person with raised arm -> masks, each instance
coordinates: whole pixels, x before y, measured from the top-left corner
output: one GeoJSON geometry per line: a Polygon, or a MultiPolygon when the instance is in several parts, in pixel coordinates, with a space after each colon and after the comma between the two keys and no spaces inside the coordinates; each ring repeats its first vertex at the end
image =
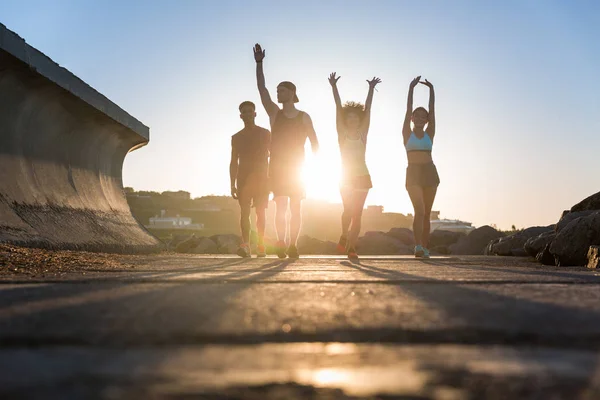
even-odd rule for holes
{"type": "Polygon", "coordinates": [[[440,181],[436,166],[433,162],[432,153],[433,141],[436,133],[434,87],[427,79],[423,82],[420,75],[411,81],[409,88],[405,118],[402,130],[404,145],[407,152],[408,164],[406,172],[406,188],[414,208],[413,230],[415,241],[414,257],[429,258],[430,217],[438,186],[440,181]],[[429,87],[429,111],[420,106],[413,110],[413,97],[414,89],[419,83],[429,87]]]}
{"type": "Polygon", "coordinates": [[[349,259],[357,260],[356,242],[360,233],[362,214],[367,196],[372,184],[371,177],[366,164],[366,148],[370,122],[371,107],[375,88],[382,80],[374,76],[372,80],[367,80],[369,87],[367,98],[364,105],[356,102],[346,102],[343,106],[336,82],[341,78],[334,72],[329,75],[329,82],[332,87],[336,110],[336,126],[342,161],[342,180],[340,189],[343,205],[343,211],[341,220],[342,232],[337,247],[338,253],[346,253],[349,259]]]}
{"type": "Polygon", "coordinates": [[[279,258],[299,258],[297,243],[302,223],[302,201],[305,197],[305,191],[302,179],[302,169],[305,157],[304,147],[307,137],[310,141],[312,150],[316,154],[319,146],[317,136],[310,116],[305,112],[299,110],[295,107],[295,103],[299,102],[295,85],[288,81],[281,82],[277,87],[277,102],[281,104],[281,108],[273,102],[266,87],[263,67],[266,51],[257,43],[254,47],[254,56],[256,63],[256,70],[257,84],[262,104],[269,116],[271,128],[271,146],[269,166],[269,180],[270,190],[273,194],[276,205],[275,225],[277,237],[275,250],[279,258]],[[288,222],[286,218],[288,207],[290,208],[289,237],[286,237],[288,222]]]}

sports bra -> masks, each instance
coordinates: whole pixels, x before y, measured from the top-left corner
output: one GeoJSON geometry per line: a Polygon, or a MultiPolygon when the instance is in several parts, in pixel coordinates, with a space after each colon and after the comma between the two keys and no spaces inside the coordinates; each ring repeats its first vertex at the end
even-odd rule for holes
{"type": "Polygon", "coordinates": [[[431,138],[426,131],[421,139],[417,138],[413,131],[411,134],[408,140],[405,145],[405,147],[407,152],[414,151],[432,151],[433,144],[431,138]]]}

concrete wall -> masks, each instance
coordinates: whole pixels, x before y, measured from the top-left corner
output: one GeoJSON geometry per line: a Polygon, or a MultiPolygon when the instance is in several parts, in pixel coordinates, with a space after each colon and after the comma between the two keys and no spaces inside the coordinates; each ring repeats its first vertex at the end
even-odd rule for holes
{"type": "Polygon", "coordinates": [[[133,218],[122,189],[122,164],[127,153],[146,144],[150,138],[148,128],[82,81],[27,44],[19,37],[0,24],[0,241],[38,247],[131,253],[156,251],[160,243],[133,218]]]}

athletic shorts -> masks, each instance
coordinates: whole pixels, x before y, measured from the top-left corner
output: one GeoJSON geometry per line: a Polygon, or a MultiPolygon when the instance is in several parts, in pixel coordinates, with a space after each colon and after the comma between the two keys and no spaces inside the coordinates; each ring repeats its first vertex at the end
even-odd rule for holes
{"type": "Polygon", "coordinates": [[[239,185],[238,190],[238,201],[241,206],[248,205],[257,208],[267,208],[269,198],[268,181],[266,177],[259,177],[251,175],[242,182],[238,182],[239,185]]]}
{"type": "Polygon", "coordinates": [[[350,190],[368,191],[369,189],[373,187],[370,175],[361,175],[363,176],[345,177],[343,178],[341,184],[341,189],[350,190]]]}
{"type": "Polygon", "coordinates": [[[436,166],[432,163],[416,164],[412,163],[414,164],[409,164],[406,170],[406,183],[405,185],[407,188],[411,186],[430,187],[436,187],[439,185],[440,181],[436,166]]]}

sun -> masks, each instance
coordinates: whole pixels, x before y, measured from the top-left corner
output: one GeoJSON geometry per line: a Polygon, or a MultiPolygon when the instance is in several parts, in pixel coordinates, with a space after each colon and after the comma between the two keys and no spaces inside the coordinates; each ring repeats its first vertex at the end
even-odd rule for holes
{"type": "Polygon", "coordinates": [[[341,202],[339,187],[341,174],[341,162],[339,152],[327,151],[320,151],[317,155],[307,152],[306,159],[303,170],[303,180],[306,187],[307,197],[332,202],[341,202]]]}

